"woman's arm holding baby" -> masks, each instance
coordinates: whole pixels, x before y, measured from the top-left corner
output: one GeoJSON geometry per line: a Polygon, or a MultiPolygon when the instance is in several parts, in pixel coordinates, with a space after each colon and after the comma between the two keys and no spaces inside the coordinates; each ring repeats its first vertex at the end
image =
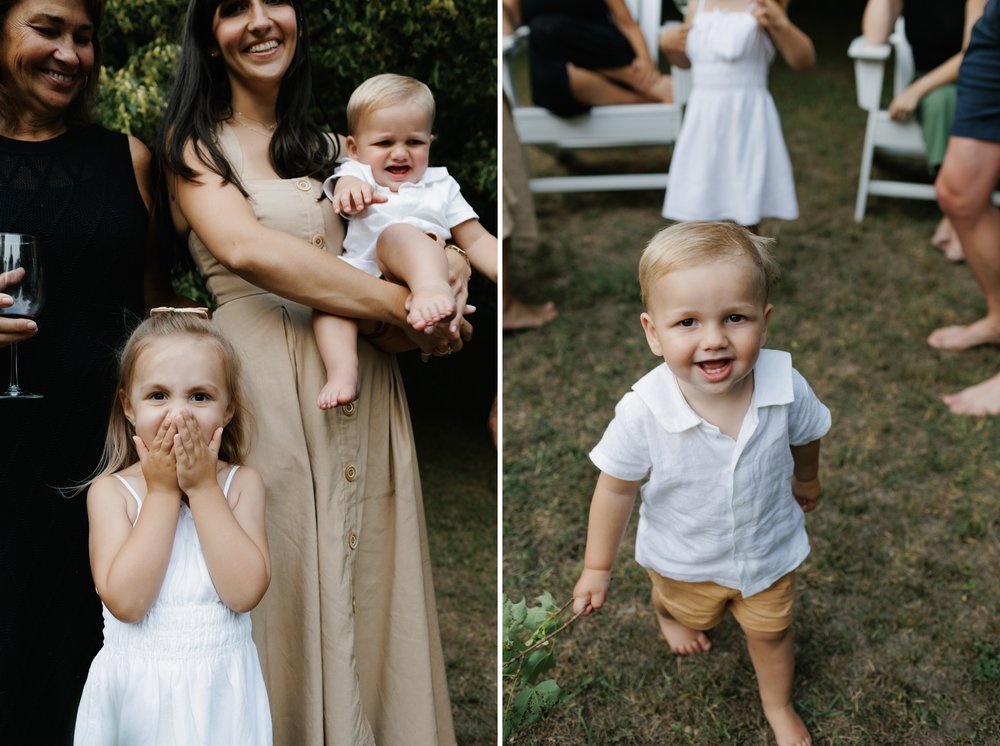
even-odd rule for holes
{"type": "Polygon", "coordinates": [[[606,600],[611,568],[616,557],[634,505],[640,482],[621,480],[602,472],[599,477],[590,508],[588,533],[583,570],[573,592],[574,600],[574,613],[588,614],[601,608],[606,600]]]}

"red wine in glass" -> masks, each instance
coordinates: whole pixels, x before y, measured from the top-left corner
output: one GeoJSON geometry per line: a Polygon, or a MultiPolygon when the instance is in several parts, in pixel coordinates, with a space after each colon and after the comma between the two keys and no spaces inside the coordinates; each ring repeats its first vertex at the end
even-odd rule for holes
{"type": "MultiPolygon", "coordinates": [[[[42,274],[39,261],[37,240],[34,236],[16,233],[0,233],[0,292],[12,297],[14,302],[12,306],[0,308],[0,316],[7,318],[16,318],[36,320],[43,303],[42,274]]],[[[10,383],[6,391],[0,392],[0,399],[27,399],[42,398],[42,395],[24,391],[19,384],[18,357],[18,343],[11,343],[10,383]]]]}

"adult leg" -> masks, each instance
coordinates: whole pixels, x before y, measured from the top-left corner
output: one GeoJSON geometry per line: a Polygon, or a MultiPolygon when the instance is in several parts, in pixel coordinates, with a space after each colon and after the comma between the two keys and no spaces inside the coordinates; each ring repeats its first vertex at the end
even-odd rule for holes
{"type": "Polygon", "coordinates": [[[930,346],[941,349],[966,349],[979,345],[1000,343],[1000,215],[989,199],[1000,175],[1000,143],[952,136],[945,159],[936,181],[937,199],[957,234],[969,266],[986,299],[987,312],[984,317],[966,326],[950,326],[935,330],[927,339],[930,346]]]}
{"type": "Polygon", "coordinates": [[[506,268],[507,264],[506,260],[509,249],[509,242],[504,239],[502,256],[503,268],[503,315],[502,322],[504,331],[513,331],[538,328],[553,320],[558,314],[554,302],[550,301],[539,305],[533,305],[525,303],[512,294],[506,268]]]}
{"type": "Polygon", "coordinates": [[[793,636],[790,628],[777,632],[760,632],[744,628],[750,656],[756,673],[763,710],[775,736],[778,746],[810,746],[811,737],[804,723],[793,707],[791,695],[794,675],[794,649],[793,636]]]}
{"type": "Polygon", "coordinates": [[[594,105],[637,103],[672,100],[672,82],[669,76],[661,76],[653,81],[648,81],[642,91],[631,87],[635,76],[630,66],[635,58],[635,53],[628,41],[609,20],[604,3],[568,4],[547,2],[523,5],[524,19],[531,29],[530,38],[532,93],[536,102],[561,116],[570,116],[584,112],[594,105]]]}
{"type": "MultiPolygon", "coordinates": [[[[926,94],[921,100],[918,107],[918,116],[927,153],[928,166],[932,176],[936,177],[945,157],[956,106],[956,87],[953,83],[934,89],[926,94]]],[[[962,261],[964,256],[960,241],[946,216],[942,216],[931,238],[932,245],[940,248],[948,259],[954,261],[962,261]]]]}

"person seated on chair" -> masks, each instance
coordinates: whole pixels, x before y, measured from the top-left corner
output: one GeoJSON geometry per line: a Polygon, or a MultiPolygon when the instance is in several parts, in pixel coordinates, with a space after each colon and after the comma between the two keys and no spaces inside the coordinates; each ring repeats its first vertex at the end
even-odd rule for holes
{"type": "MultiPolygon", "coordinates": [[[[897,19],[903,16],[906,39],[912,49],[916,72],[914,80],[890,102],[888,112],[894,120],[906,120],[916,115],[921,126],[931,175],[936,177],[944,158],[955,110],[956,80],[973,25],[983,12],[987,0],[967,0],[963,3],[916,0],[868,0],[861,23],[864,37],[870,44],[882,44],[887,41],[897,19]]],[[[947,258],[957,262],[965,258],[961,243],[946,214],[939,223],[932,237],[932,243],[943,250],[947,258]]]]}
{"type": "Polygon", "coordinates": [[[530,70],[533,103],[565,118],[585,113],[594,105],[660,102],[673,102],[673,84],[669,75],[661,73],[651,55],[640,27],[631,14],[624,0],[503,0],[505,28],[512,29],[523,24],[529,26],[530,70]]]}

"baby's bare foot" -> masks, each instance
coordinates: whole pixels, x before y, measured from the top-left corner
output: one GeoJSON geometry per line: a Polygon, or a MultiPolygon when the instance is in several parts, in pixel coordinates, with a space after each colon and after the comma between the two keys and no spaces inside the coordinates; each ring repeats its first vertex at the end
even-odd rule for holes
{"type": "Polygon", "coordinates": [[[320,392],[317,402],[319,408],[325,410],[332,409],[350,402],[357,398],[358,390],[358,376],[356,370],[352,375],[348,373],[343,373],[331,376],[320,392]]]}
{"type": "Polygon", "coordinates": [[[407,322],[417,330],[426,330],[441,320],[452,316],[455,312],[455,301],[449,285],[445,282],[440,284],[411,287],[411,297],[408,308],[407,322]]]}
{"type": "Polygon", "coordinates": [[[958,325],[940,328],[931,333],[928,339],[928,343],[932,348],[950,350],[964,350],[981,345],[1000,344],[1000,328],[994,320],[989,317],[985,317],[965,326],[958,325]]]}
{"type": "Polygon", "coordinates": [[[811,746],[811,736],[806,726],[793,707],[790,703],[784,706],[774,707],[764,707],[765,715],[775,736],[778,746],[811,746]]]}
{"type": "Polygon", "coordinates": [[[680,655],[686,655],[709,651],[711,647],[711,642],[704,632],[687,627],[671,617],[662,612],[654,602],[654,609],[663,638],[667,641],[673,652],[680,655]]]}

